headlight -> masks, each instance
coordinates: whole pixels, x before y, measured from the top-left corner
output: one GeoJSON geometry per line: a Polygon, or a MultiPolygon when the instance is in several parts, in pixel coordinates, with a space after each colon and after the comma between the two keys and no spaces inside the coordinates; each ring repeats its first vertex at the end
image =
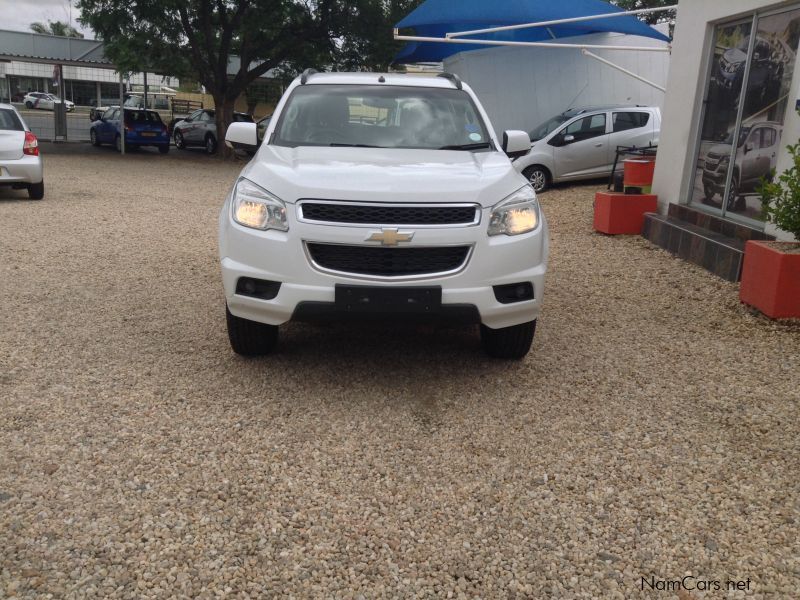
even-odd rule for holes
{"type": "Polygon", "coordinates": [[[237,181],[233,191],[232,206],[234,220],[243,226],[262,230],[273,229],[286,232],[288,228],[285,203],[278,198],[247,179],[242,178],[237,181]]]}
{"type": "Polygon", "coordinates": [[[539,208],[535,193],[531,185],[526,185],[494,207],[491,212],[487,234],[491,236],[504,234],[511,236],[526,233],[534,230],[539,224],[539,208]]]}

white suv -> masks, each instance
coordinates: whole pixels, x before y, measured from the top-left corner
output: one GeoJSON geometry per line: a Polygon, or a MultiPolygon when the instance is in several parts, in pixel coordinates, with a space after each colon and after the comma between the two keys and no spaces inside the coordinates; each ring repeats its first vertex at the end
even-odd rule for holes
{"type": "MultiPolygon", "coordinates": [[[[542,303],[548,252],[548,227],[531,186],[513,167],[509,158],[526,154],[531,144],[525,131],[508,131],[498,138],[473,91],[452,74],[435,77],[362,73],[318,73],[308,70],[288,87],[266,130],[263,144],[231,189],[220,214],[219,239],[229,338],[235,352],[245,355],[266,354],[276,345],[278,326],[290,320],[306,321],[355,318],[417,319],[480,324],[484,347],[491,356],[522,359],[529,351],[542,303]]],[[[229,145],[257,145],[257,126],[252,123],[232,123],[225,137],[229,145]]]]}

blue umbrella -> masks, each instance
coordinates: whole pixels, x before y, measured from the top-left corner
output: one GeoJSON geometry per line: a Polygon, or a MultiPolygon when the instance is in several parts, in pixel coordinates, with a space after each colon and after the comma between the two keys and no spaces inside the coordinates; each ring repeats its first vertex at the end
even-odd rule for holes
{"type": "MultiPolygon", "coordinates": [[[[482,0],[427,0],[395,26],[400,29],[413,28],[417,37],[444,37],[445,33],[537,22],[583,17],[624,11],[601,0],[500,0],[493,2],[482,0]]],[[[535,42],[546,42],[558,39],[597,33],[615,32],[669,41],[668,37],[633,16],[622,16],[555,25],[465,36],[465,39],[535,42]]],[[[486,45],[425,42],[410,42],[395,58],[396,63],[437,62],[459,52],[488,48],[486,45]]]]}

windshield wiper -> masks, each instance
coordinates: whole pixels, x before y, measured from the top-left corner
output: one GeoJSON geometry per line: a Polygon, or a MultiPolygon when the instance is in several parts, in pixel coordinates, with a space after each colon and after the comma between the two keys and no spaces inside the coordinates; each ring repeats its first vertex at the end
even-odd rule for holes
{"type": "Polygon", "coordinates": [[[380,146],[371,145],[363,144],[339,143],[330,143],[329,146],[334,147],[348,147],[371,148],[383,148],[380,146]]]}
{"type": "Polygon", "coordinates": [[[491,144],[488,142],[480,142],[482,143],[477,143],[457,145],[448,145],[437,148],[440,150],[464,150],[464,151],[480,149],[490,148],[491,144]]]}

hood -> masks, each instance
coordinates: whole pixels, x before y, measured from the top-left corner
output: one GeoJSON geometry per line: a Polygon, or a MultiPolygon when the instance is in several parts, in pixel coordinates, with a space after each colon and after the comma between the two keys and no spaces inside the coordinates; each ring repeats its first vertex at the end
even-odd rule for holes
{"type": "Polygon", "coordinates": [[[729,156],[731,153],[731,144],[717,144],[709,147],[706,153],[706,156],[714,154],[718,157],[729,156]]]}
{"type": "Polygon", "coordinates": [[[737,65],[746,62],[747,58],[747,54],[739,48],[733,48],[726,51],[723,55],[725,61],[730,64],[737,65]]]}
{"type": "Polygon", "coordinates": [[[494,205],[524,185],[526,180],[515,171],[508,158],[501,152],[482,152],[400,149],[324,147],[304,147],[291,148],[265,144],[241,174],[289,203],[306,198],[363,201],[426,202],[476,202],[487,208],[494,205]]]}

